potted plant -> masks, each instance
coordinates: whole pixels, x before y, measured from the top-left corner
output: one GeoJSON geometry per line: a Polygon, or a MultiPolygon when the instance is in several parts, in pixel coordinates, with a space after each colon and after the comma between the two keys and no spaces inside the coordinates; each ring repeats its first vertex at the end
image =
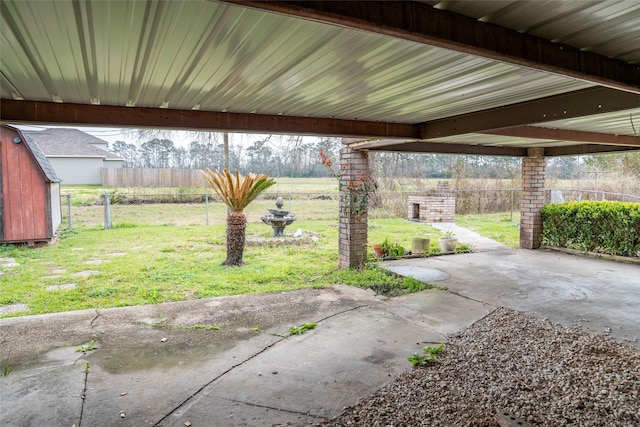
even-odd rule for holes
{"type": "Polygon", "coordinates": [[[378,244],[373,244],[373,248],[375,252],[377,257],[391,256],[395,257],[404,255],[406,251],[403,247],[397,244],[390,241],[387,236],[382,243],[378,244]]]}
{"type": "Polygon", "coordinates": [[[372,245],[375,253],[378,258],[380,258],[388,255],[390,247],[391,247],[391,243],[388,237],[385,237],[384,241],[380,243],[379,244],[375,243],[372,245]]]}
{"type": "Polygon", "coordinates": [[[442,252],[454,252],[458,243],[458,239],[450,228],[444,232],[444,236],[439,238],[439,242],[442,252]]]}
{"type": "Polygon", "coordinates": [[[380,258],[386,255],[385,251],[382,248],[380,244],[373,244],[373,249],[376,256],[376,257],[380,258]]]}

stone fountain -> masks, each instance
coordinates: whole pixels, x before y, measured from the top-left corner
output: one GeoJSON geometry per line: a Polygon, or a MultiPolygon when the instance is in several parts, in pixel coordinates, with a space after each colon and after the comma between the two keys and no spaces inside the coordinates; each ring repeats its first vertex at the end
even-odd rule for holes
{"type": "Polygon", "coordinates": [[[269,225],[274,229],[273,237],[282,236],[284,232],[285,227],[291,224],[296,220],[295,216],[288,211],[283,209],[284,202],[281,196],[276,199],[276,209],[268,209],[270,213],[262,216],[261,218],[264,223],[269,225]]]}

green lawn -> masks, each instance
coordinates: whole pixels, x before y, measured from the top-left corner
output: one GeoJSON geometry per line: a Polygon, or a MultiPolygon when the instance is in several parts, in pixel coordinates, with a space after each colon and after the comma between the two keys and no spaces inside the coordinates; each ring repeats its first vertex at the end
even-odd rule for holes
{"type": "Polygon", "coordinates": [[[519,248],[519,236],[520,230],[519,226],[520,216],[519,212],[514,212],[511,216],[510,212],[502,213],[466,215],[456,215],[455,220],[456,224],[462,227],[467,228],[479,234],[502,243],[508,247],[515,248],[519,248]]]}
{"type": "MultiPolygon", "coordinates": [[[[138,305],[228,295],[267,292],[275,292],[340,284],[360,286],[391,295],[428,288],[426,284],[398,277],[372,264],[362,271],[337,270],[337,223],[324,220],[299,220],[294,227],[314,233],[318,238],[317,242],[305,245],[277,246],[248,246],[245,251],[245,265],[238,268],[222,267],[225,256],[225,225],[197,226],[129,226],[105,231],[96,227],[64,232],[57,244],[33,248],[6,245],[0,247],[0,258],[13,258],[19,267],[0,269],[0,305],[27,304],[29,312],[6,314],[2,317],[83,309],[138,305]]],[[[247,233],[250,238],[268,237],[272,231],[268,226],[254,222],[248,226],[247,233]]],[[[405,240],[410,242],[411,229],[408,222],[396,219],[396,223],[404,223],[405,240]]]]}
{"type": "MultiPolygon", "coordinates": [[[[9,245],[0,246],[0,258],[13,258],[19,267],[0,267],[0,306],[25,303],[30,310],[0,315],[5,317],[93,308],[101,308],[147,304],[229,295],[281,291],[344,284],[370,288],[387,295],[396,295],[430,287],[412,279],[403,279],[377,267],[374,260],[363,271],[337,270],[337,243],[338,237],[337,200],[319,201],[292,201],[292,208],[299,218],[287,231],[304,230],[315,234],[318,240],[312,244],[292,246],[247,246],[244,259],[246,264],[238,268],[224,267],[225,243],[224,207],[220,204],[213,209],[213,218],[209,225],[142,225],[141,219],[134,216],[134,212],[147,209],[172,210],[179,216],[186,216],[184,205],[158,206],[130,206],[130,216],[114,219],[115,229],[103,230],[101,226],[82,226],[63,232],[57,243],[33,248],[9,245]]],[[[410,250],[413,237],[431,237],[433,249],[441,233],[432,227],[398,218],[371,218],[369,222],[369,244],[381,242],[387,237],[410,250]]],[[[518,228],[509,221],[509,213],[484,216],[472,215],[457,218],[458,223],[513,247],[517,246],[518,228]]],[[[247,212],[249,220],[247,234],[250,239],[269,238],[272,230],[259,219],[274,200],[260,200],[251,205],[247,212]]],[[[99,209],[93,215],[102,216],[99,209]]]]}

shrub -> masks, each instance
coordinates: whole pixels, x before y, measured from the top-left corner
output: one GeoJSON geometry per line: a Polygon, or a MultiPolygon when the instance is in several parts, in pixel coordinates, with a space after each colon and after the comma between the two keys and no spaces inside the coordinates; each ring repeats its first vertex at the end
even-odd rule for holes
{"type": "Polygon", "coordinates": [[[542,243],[547,246],[562,247],[629,257],[637,257],[640,252],[640,203],[628,203],[603,201],[599,202],[585,201],[546,205],[542,210],[543,230],[542,243]]]}

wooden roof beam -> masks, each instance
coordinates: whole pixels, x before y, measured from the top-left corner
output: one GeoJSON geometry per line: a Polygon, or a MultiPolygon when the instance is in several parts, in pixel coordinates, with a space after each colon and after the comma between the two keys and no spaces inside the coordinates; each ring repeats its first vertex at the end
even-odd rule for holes
{"type": "Polygon", "coordinates": [[[185,110],[63,103],[1,99],[0,120],[9,123],[42,123],[72,125],[102,125],[106,126],[226,131],[256,133],[359,137],[364,138],[384,138],[415,139],[418,135],[418,126],[410,124],[347,120],[337,119],[237,113],[228,113],[197,110],[185,110]]]}
{"type": "Polygon", "coordinates": [[[504,106],[427,122],[420,124],[420,135],[418,139],[427,140],[471,133],[478,133],[517,126],[535,124],[618,111],[636,108],[640,108],[640,95],[632,93],[601,87],[595,87],[504,106]]]}
{"type": "Polygon", "coordinates": [[[399,152],[431,153],[442,154],[490,155],[495,156],[500,156],[521,157],[527,155],[527,148],[523,147],[506,147],[462,144],[416,141],[412,142],[394,141],[388,140],[384,141],[366,142],[350,144],[349,146],[357,150],[362,150],[366,149],[372,151],[399,152]]]}
{"type": "Polygon", "coordinates": [[[640,150],[640,147],[619,146],[609,145],[583,144],[573,145],[553,147],[545,148],[544,156],[551,157],[577,155],[600,154],[613,153],[618,153],[630,151],[636,151],[640,150]]]}
{"type": "Polygon", "coordinates": [[[436,9],[429,5],[412,1],[343,1],[257,1],[227,0],[228,3],[349,27],[448,49],[582,80],[605,86],[640,94],[640,64],[631,64],[520,32],[444,10],[436,9]]]}
{"type": "Polygon", "coordinates": [[[640,136],[621,135],[592,132],[533,126],[519,126],[508,128],[481,132],[484,134],[536,139],[582,142],[593,144],[614,145],[640,148],[640,136]]]}

